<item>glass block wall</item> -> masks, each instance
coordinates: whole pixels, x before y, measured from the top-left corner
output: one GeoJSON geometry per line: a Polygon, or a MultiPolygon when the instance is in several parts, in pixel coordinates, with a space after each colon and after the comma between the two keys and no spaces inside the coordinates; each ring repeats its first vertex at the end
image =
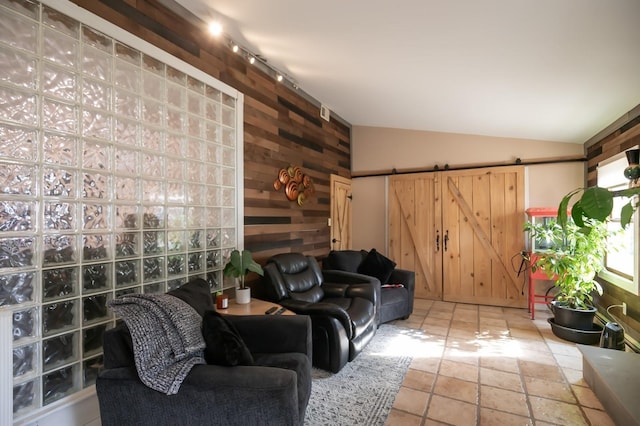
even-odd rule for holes
{"type": "Polygon", "coordinates": [[[231,249],[237,246],[238,224],[238,141],[238,96],[214,83],[203,81],[108,36],[68,16],[38,2],[11,0],[0,3],[0,242],[0,309],[13,312],[13,411],[15,420],[93,384],[102,363],[102,334],[116,322],[105,302],[122,294],[163,292],[178,286],[195,276],[207,279],[213,291],[223,287],[221,268],[231,249]]]}

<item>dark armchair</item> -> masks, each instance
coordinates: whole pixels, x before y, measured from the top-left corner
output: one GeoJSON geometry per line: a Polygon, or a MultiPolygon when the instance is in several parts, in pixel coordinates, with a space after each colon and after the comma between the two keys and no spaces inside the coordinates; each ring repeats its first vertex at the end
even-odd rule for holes
{"type": "Polygon", "coordinates": [[[373,250],[369,252],[362,250],[338,250],[330,252],[323,261],[322,268],[325,274],[330,270],[338,270],[366,274],[370,273],[377,277],[381,284],[379,321],[383,323],[398,319],[407,319],[413,311],[415,284],[415,272],[397,268],[393,262],[373,250]]]}
{"type": "Polygon", "coordinates": [[[377,329],[377,313],[379,305],[379,286],[376,279],[367,276],[339,271],[322,272],[315,258],[298,253],[278,254],[269,259],[264,267],[263,283],[266,296],[270,301],[277,303],[298,314],[310,315],[312,322],[313,346],[313,363],[317,367],[337,373],[347,362],[353,360],[373,337],[377,329]]]}
{"type": "Polygon", "coordinates": [[[246,425],[250,424],[273,425],[302,425],[311,389],[311,322],[308,316],[226,316],[236,328],[253,356],[254,366],[225,366],[200,364],[193,367],[175,395],[167,395],[145,386],[139,379],[134,362],[131,336],[123,324],[104,333],[104,369],[97,379],[96,388],[99,401],[102,426],[142,425],[246,425]]]}

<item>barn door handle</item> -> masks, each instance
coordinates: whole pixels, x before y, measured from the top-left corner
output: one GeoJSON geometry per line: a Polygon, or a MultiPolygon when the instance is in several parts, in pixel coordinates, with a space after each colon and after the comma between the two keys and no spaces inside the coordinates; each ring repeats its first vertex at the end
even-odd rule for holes
{"type": "Polygon", "coordinates": [[[447,247],[449,238],[448,234],[448,230],[447,230],[444,237],[443,241],[444,245],[444,251],[447,251],[447,247]]]}
{"type": "Polygon", "coordinates": [[[439,246],[440,244],[440,239],[439,230],[436,230],[436,243],[435,241],[436,247],[436,252],[438,252],[440,248],[439,246]]]}
{"type": "Polygon", "coordinates": [[[333,238],[332,241],[332,243],[340,242],[342,241],[335,239],[337,238],[333,238]]]}

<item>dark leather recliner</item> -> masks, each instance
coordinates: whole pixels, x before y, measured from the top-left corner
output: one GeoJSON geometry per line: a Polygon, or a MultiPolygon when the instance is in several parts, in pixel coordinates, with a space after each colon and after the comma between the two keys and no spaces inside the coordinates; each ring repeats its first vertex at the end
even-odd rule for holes
{"type": "Polygon", "coordinates": [[[313,350],[313,365],[332,372],[338,372],[348,361],[352,361],[374,336],[377,329],[380,292],[376,279],[364,275],[338,271],[322,272],[318,263],[314,257],[298,253],[285,253],[272,256],[265,265],[263,282],[266,296],[270,301],[277,303],[298,314],[310,315],[312,322],[313,350]]]}

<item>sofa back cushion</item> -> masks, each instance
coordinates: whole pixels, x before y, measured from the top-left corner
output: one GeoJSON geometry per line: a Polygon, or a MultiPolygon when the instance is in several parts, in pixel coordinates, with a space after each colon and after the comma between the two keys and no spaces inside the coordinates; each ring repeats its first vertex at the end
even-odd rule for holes
{"type": "Polygon", "coordinates": [[[355,273],[357,273],[360,265],[367,255],[369,253],[364,250],[356,251],[358,250],[332,250],[324,260],[323,263],[323,269],[328,270],[337,270],[355,273]]]}
{"type": "Polygon", "coordinates": [[[306,256],[300,253],[282,253],[274,256],[270,258],[265,266],[265,280],[267,284],[267,291],[275,302],[288,298],[314,303],[320,301],[324,296],[324,292],[321,287],[322,283],[322,274],[318,264],[313,256],[306,256]]]}

